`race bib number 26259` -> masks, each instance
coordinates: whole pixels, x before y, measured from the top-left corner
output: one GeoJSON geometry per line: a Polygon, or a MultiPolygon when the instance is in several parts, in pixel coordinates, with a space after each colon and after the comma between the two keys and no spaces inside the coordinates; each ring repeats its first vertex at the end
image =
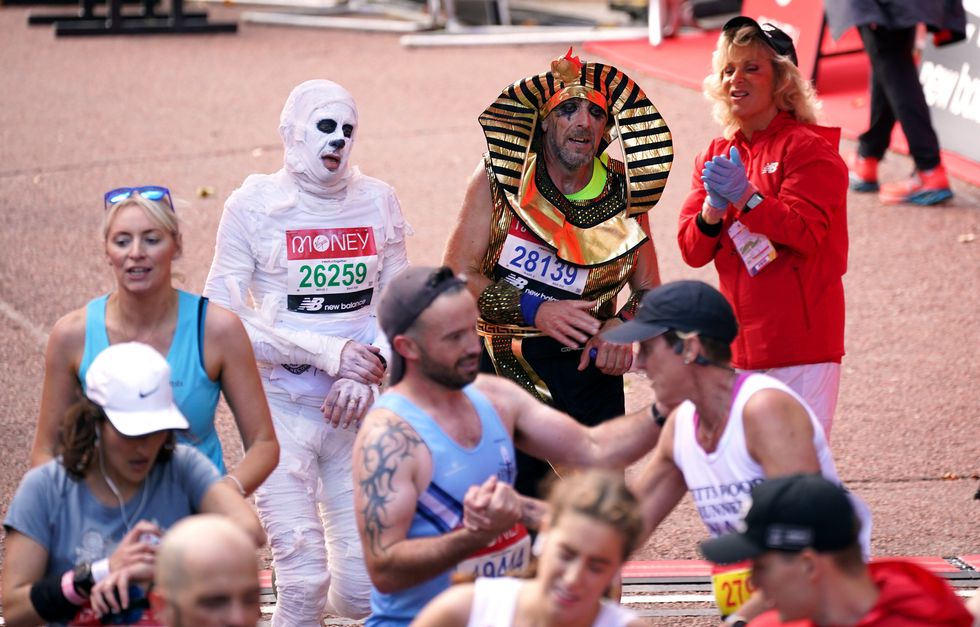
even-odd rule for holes
{"type": "Polygon", "coordinates": [[[333,229],[310,229],[286,231],[287,273],[287,309],[301,313],[336,313],[354,311],[370,304],[376,280],[378,257],[372,227],[348,227],[333,229]]]}

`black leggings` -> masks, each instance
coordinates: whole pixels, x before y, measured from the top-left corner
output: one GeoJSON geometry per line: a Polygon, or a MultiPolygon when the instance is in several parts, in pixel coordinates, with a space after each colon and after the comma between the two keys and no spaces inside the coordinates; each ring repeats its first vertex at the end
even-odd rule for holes
{"type": "Polygon", "coordinates": [[[871,64],[870,124],[867,131],[860,135],[858,152],[863,157],[882,158],[888,148],[896,119],[900,123],[909,145],[909,149],[918,170],[930,170],[940,165],[940,150],[938,140],[932,125],[929,111],[919,79],[913,54],[916,28],[889,29],[864,25],[858,28],[871,64]]]}

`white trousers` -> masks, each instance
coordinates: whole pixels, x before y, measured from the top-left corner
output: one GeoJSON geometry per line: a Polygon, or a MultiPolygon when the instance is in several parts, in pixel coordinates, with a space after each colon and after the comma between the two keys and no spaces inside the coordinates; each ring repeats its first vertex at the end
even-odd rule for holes
{"type": "Polygon", "coordinates": [[[303,627],[321,624],[325,611],[357,620],[370,614],[370,583],[356,526],[352,480],[351,456],[356,430],[335,428],[326,422],[318,408],[292,402],[286,397],[270,393],[268,398],[276,434],[280,445],[279,465],[256,492],[256,503],[260,518],[269,538],[276,574],[277,602],[272,619],[272,627],[303,627]]]}
{"type": "Polygon", "coordinates": [[[832,362],[768,369],[762,372],[783,382],[802,398],[814,413],[823,427],[826,439],[830,443],[830,432],[839,395],[841,370],[841,364],[832,362]]]}

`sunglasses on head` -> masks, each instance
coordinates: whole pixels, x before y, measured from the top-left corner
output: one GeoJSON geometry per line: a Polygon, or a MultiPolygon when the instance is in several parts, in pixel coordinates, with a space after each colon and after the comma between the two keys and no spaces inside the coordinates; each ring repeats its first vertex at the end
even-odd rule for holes
{"type": "Polygon", "coordinates": [[[147,186],[115,188],[104,195],[105,210],[137,194],[146,200],[158,201],[165,198],[168,205],[172,211],[174,210],[169,189],[165,187],[152,185],[147,186]]]}

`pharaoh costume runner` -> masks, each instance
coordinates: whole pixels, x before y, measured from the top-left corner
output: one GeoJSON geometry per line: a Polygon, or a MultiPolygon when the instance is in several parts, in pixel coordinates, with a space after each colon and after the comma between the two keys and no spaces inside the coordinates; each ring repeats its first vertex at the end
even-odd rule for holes
{"type": "MultiPolygon", "coordinates": [[[[484,341],[483,369],[513,380],[537,397],[589,426],[624,413],[623,377],[606,375],[592,365],[579,372],[580,350],[568,348],[527,323],[521,309],[521,298],[594,300],[598,305],[589,313],[602,322],[616,315],[630,319],[644,292],[636,289],[617,313],[616,298],[636,270],[640,247],[650,246],[646,214],[660,199],[673,159],[671,135],[665,121],[637,84],[616,68],[598,63],[584,63],[569,55],[552,63],[552,71],[519,81],[505,89],[480,117],[489,149],[484,159],[492,197],[492,221],[489,243],[479,271],[492,282],[479,297],[479,331],[484,341]],[[556,107],[569,98],[584,98],[607,111],[606,129],[594,162],[592,180],[581,192],[567,196],[560,192],[549,176],[541,150],[541,121],[556,107]],[[606,153],[613,146],[625,157],[625,164],[606,153]]],[[[531,467],[534,460],[519,453],[518,489],[534,494],[542,472],[531,467]]]]}

